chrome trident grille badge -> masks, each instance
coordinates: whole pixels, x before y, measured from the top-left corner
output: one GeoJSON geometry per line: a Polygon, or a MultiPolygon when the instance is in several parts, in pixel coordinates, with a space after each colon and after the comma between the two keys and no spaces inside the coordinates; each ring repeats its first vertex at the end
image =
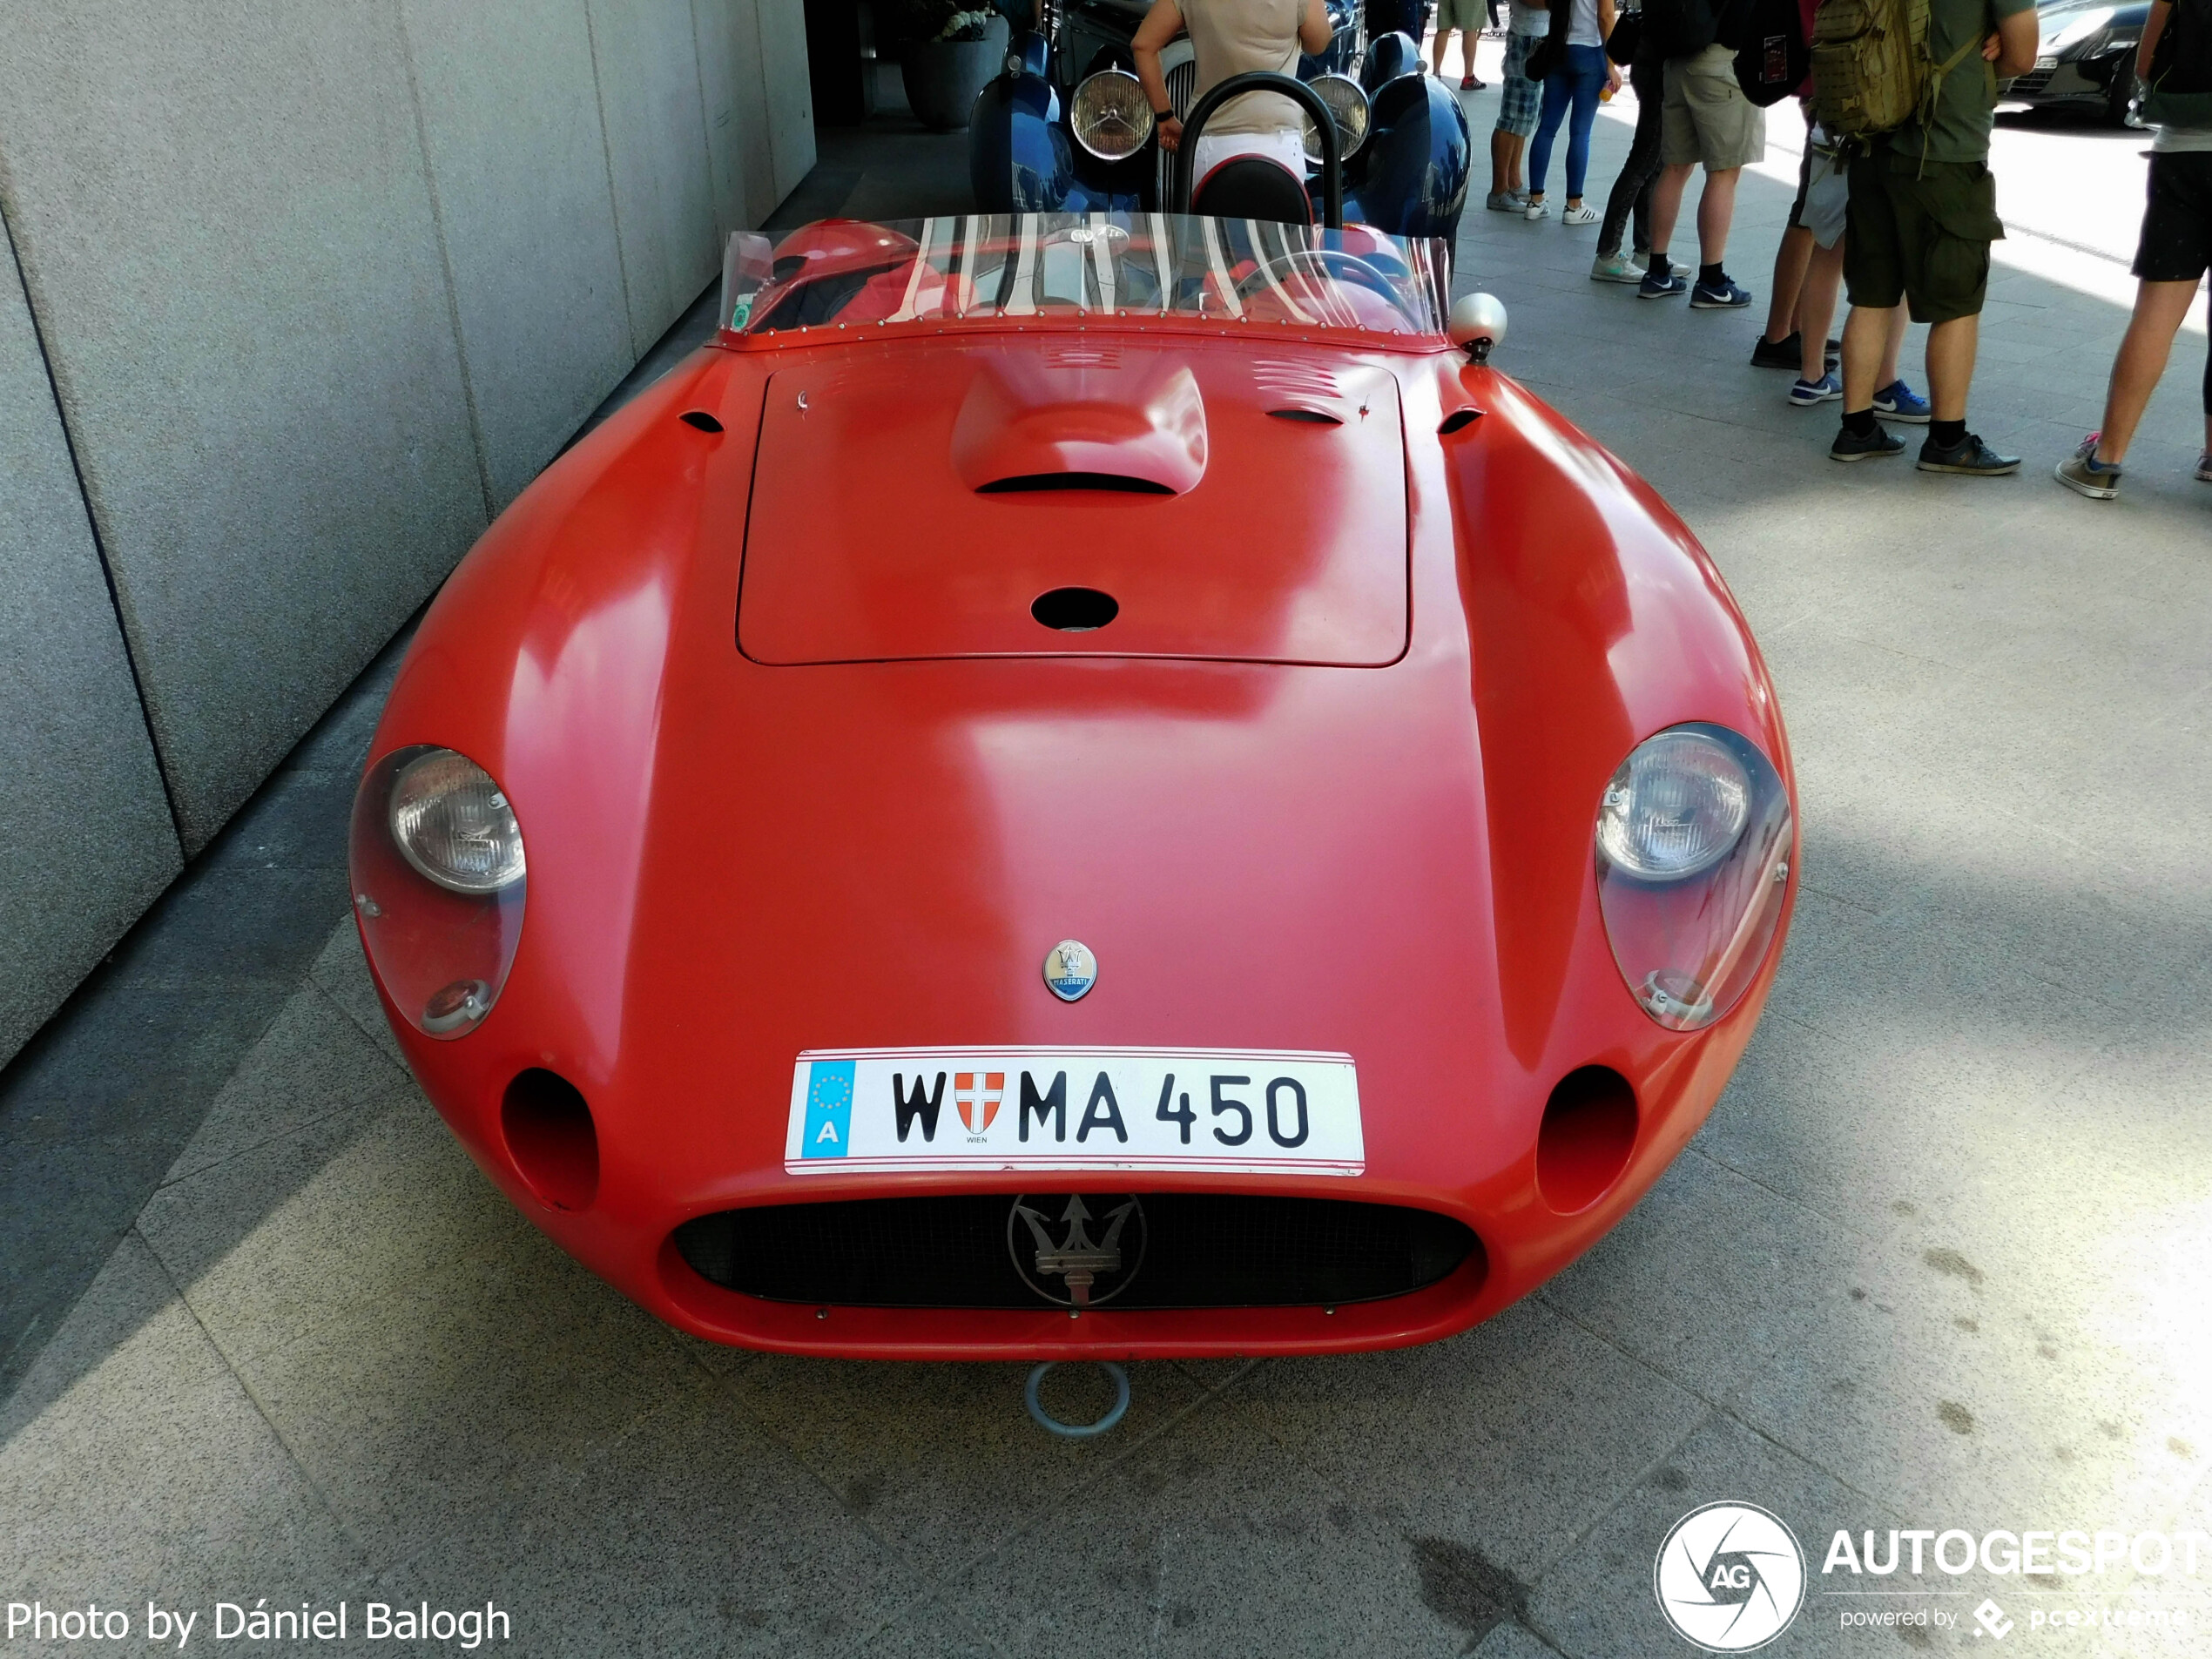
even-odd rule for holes
{"type": "Polygon", "coordinates": [[[1134,1195],[1068,1195],[1056,1229],[1043,1208],[1059,1205],[1059,1197],[1016,1197],[1008,1219],[1008,1248],[1016,1269],[1027,1284],[1047,1301],[1079,1310],[1101,1304],[1123,1291],[1140,1269],[1148,1237],[1142,1204],[1134,1195]],[[1091,1228],[1103,1223],[1103,1234],[1094,1241],[1091,1228]]]}

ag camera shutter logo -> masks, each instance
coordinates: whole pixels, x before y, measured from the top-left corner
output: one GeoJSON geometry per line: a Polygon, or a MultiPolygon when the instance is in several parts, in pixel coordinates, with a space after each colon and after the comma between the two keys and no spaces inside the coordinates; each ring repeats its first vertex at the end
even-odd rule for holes
{"type": "Polygon", "coordinates": [[[1770,1512],[1754,1505],[1723,1501],[1704,1506],[1679,1519],[1663,1540],[1655,1561],[1653,1587],[1662,1612],[1676,1633],[1702,1649],[1715,1653],[1746,1652],[1766,1645],[1787,1629],[1802,1605],[1806,1583],[1804,1555],[1789,1527],[1770,1512]]]}

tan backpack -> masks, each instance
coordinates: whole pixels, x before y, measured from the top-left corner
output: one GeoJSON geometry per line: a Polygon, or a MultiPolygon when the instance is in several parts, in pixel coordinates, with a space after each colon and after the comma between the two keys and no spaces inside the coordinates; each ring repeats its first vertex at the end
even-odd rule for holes
{"type": "Polygon", "coordinates": [[[1942,65],[1932,64],[1928,49],[1929,0],[1823,0],[1816,12],[1811,47],[1815,118],[1835,138],[1865,138],[1894,131],[1932,110],[1943,79],[1979,46],[1979,37],[1972,37],[1942,65]]]}

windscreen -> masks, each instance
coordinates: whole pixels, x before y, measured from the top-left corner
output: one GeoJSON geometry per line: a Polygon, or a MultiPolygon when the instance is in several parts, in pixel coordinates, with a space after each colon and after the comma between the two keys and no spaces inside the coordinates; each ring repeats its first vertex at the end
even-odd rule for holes
{"type": "Polygon", "coordinates": [[[977,324],[1074,317],[1174,319],[1440,340],[1448,299],[1448,255],[1442,241],[1395,238],[1359,225],[1338,231],[1264,221],[1125,212],[1122,214],[976,215],[889,222],[823,221],[800,228],[776,245],[753,233],[732,236],[725,261],[723,325],[727,334],[754,339],[827,327],[977,324]]]}

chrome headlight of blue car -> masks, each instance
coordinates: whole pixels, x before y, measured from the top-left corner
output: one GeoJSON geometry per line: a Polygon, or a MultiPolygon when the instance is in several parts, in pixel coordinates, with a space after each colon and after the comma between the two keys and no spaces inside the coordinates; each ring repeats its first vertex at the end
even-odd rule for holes
{"type": "Polygon", "coordinates": [[[1107,69],[1089,76],[1076,87],[1069,102],[1069,132],[1084,150],[1102,161],[1118,162],[1136,153],[1151,136],[1156,118],[1136,77],[1122,69],[1107,69]]]}

